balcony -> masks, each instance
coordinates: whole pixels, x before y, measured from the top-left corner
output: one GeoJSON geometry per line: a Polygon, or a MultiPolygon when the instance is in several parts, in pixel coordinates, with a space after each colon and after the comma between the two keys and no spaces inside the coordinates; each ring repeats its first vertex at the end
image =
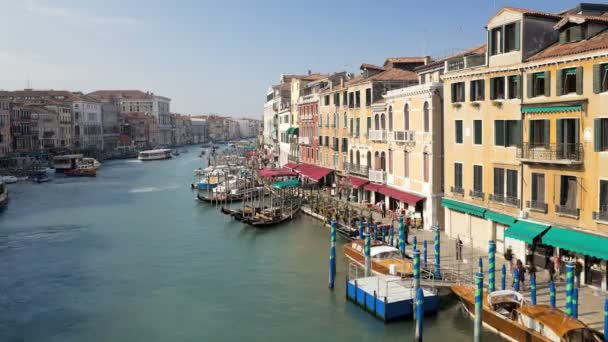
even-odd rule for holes
{"type": "Polygon", "coordinates": [[[451,192],[456,195],[463,196],[464,196],[464,188],[455,186],[451,186],[450,189],[451,192]]]}
{"type": "Polygon", "coordinates": [[[395,131],[389,132],[389,140],[395,142],[400,143],[415,142],[415,131],[411,131],[409,130],[407,131],[395,131]]]}
{"type": "Polygon", "coordinates": [[[604,206],[601,206],[599,211],[595,212],[593,212],[593,219],[596,220],[601,221],[608,222],[608,207],[604,206]]]}
{"type": "Polygon", "coordinates": [[[518,207],[519,206],[521,202],[519,198],[509,196],[505,196],[501,194],[490,194],[489,196],[489,200],[496,203],[501,203],[509,205],[518,207]]]}
{"type": "Polygon", "coordinates": [[[383,130],[370,130],[369,133],[369,140],[376,141],[386,141],[387,139],[387,131],[383,130]]]}
{"type": "Polygon", "coordinates": [[[288,161],[296,163],[299,163],[299,157],[294,155],[289,154],[288,157],[288,161]]]}
{"type": "Polygon", "coordinates": [[[483,200],[485,199],[485,193],[481,191],[470,190],[469,195],[471,198],[483,200]]]}
{"type": "Polygon", "coordinates": [[[580,214],[580,209],[578,208],[573,207],[564,205],[559,205],[559,204],[555,206],[555,210],[558,215],[565,216],[569,216],[573,217],[578,218],[580,214]]]}
{"type": "Polygon", "coordinates": [[[531,201],[526,201],[526,207],[532,211],[540,212],[546,214],[548,211],[548,204],[544,202],[535,200],[529,200],[531,201]]]}
{"type": "Polygon", "coordinates": [[[369,174],[369,167],[365,165],[359,165],[352,163],[344,162],[343,165],[343,170],[347,172],[359,175],[366,176],[366,178],[369,174]]]}
{"type": "Polygon", "coordinates": [[[562,164],[581,164],[583,160],[583,145],[579,143],[541,144],[536,144],[524,143],[517,151],[517,158],[523,162],[543,163],[562,164]]]}
{"type": "Polygon", "coordinates": [[[298,140],[298,144],[306,145],[310,145],[310,138],[308,137],[299,137],[298,140]]]}
{"type": "Polygon", "coordinates": [[[385,171],[381,170],[369,170],[369,181],[382,184],[386,184],[387,175],[385,171]]]}

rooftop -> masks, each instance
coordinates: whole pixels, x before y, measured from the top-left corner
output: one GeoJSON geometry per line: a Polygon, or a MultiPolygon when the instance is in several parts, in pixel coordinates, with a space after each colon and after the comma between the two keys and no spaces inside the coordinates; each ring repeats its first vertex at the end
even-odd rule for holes
{"type": "Polygon", "coordinates": [[[576,42],[560,44],[559,42],[554,44],[532,56],[527,59],[527,61],[534,61],[564,56],[584,53],[604,49],[608,49],[608,31],[605,31],[589,39],[576,42]]]}

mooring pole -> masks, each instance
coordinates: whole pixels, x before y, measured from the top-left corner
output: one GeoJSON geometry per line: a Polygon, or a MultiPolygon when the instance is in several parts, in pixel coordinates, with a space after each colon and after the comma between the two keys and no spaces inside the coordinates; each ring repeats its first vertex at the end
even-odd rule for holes
{"type": "Polygon", "coordinates": [[[501,290],[505,290],[506,288],[506,266],[507,265],[503,264],[501,270],[501,290]]]}
{"type": "Polygon", "coordinates": [[[359,237],[360,239],[364,239],[364,233],[363,220],[363,216],[361,216],[359,220],[359,237]]]}
{"type": "Polygon", "coordinates": [[[439,279],[441,278],[440,265],[440,234],[439,225],[435,225],[434,227],[435,231],[434,238],[434,250],[435,256],[434,254],[435,262],[435,269],[434,276],[435,274],[435,279],[439,279]]]}
{"type": "Polygon", "coordinates": [[[549,286],[550,296],[550,307],[551,309],[555,309],[556,307],[556,289],[555,284],[553,280],[550,280],[549,286]]]}
{"type": "Polygon", "coordinates": [[[382,225],[381,228],[381,237],[383,245],[385,242],[386,244],[386,226],[382,225]]]}
{"type": "Polygon", "coordinates": [[[483,273],[479,272],[475,276],[476,287],[475,294],[475,306],[474,341],[476,342],[480,342],[481,340],[482,319],[483,309],[482,311],[483,289],[483,273]]]}
{"type": "Polygon", "coordinates": [[[536,282],[536,277],[534,273],[533,272],[530,276],[530,291],[531,303],[532,305],[536,305],[537,301],[536,282]]]}
{"type": "MultiPolygon", "coordinates": [[[[414,249],[413,252],[413,279],[414,293],[418,293],[417,292],[420,287],[420,252],[418,249],[414,249]]],[[[417,310],[414,310],[415,314],[417,314],[417,310]]]]}
{"type": "Polygon", "coordinates": [[[479,257],[478,262],[478,272],[483,273],[483,262],[481,257],[479,257]]]}
{"type": "Polygon", "coordinates": [[[572,302],[572,317],[576,319],[578,318],[578,305],[579,289],[575,287],[574,287],[573,291],[572,302]]]}
{"type": "Polygon", "coordinates": [[[329,288],[332,289],[334,288],[334,284],[336,272],[336,254],[335,250],[336,234],[336,222],[334,218],[331,223],[330,246],[329,270],[329,288]]]}
{"type": "Polygon", "coordinates": [[[568,316],[572,316],[572,300],[574,280],[574,267],[575,267],[573,262],[569,262],[566,267],[567,267],[566,282],[566,306],[565,311],[568,316]]]}
{"type": "Polygon", "coordinates": [[[415,236],[413,236],[413,250],[414,250],[418,249],[417,244],[417,237],[415,236]]]}
{"type": "Polygon", "coordinates": [[[374,223],[373,228],[373,240],[376,241],[377,241],[377,223],[374,223]]]}
{"type": "Polygon", "coordinates": [[[491,293],[495,291],[495,257],[496,245],[494,241],[495,240],[490,240],[489,243],[488,266],[488,279],[489,283],[488,288],[488,292],[491,293]]]}
{"type": "Polygon", "coordinates": [[[403,216],[401,213],[398,218],[399,241],[398,242],[399,246],[399,250],[400,250],[402,255],[405,255],[405,246],[404,231],[404,227],[403,216]]]}
{"type": "Polygon", "coordinates": [[[513,278],[513,289],[518,292],[519,292],[520,288],[519,279],[519,270],[516,266],[514,269],[513,278]]]}
{"type": "Polygon", "coordinates": [[[389,228],[389,246],[392,247],[394,246],[394,234],[393,219],[391,219],[391,222],[389,228]]]}
{"type": "Polygon", "coordinates": [[[369,277],[371,273],[371,256],[370,258],[371,250],[371,239],[369,229],[369,225],[368,228],[366,232],[365,233],[365,244],[364,248],[365,262],[365,273],[366,277],[369,277]]]}
{"type": "Polygon", "coordinates": [[[427,269],[428,269],[427,248],[427,240],[424,240],[423,243],[423,260],[424,268],[427,269]]]}
{"type": "Polygon", "coordinates": [[[608,298],[605,299],[604,308],[604,330],[603,328],[604,336],[604,342],[608,342],[608,298]]]}
{"type": "Polygon", "coordinates": [[[422,288],[418,288],[416,292],[416,318],[415,341],[418,342],[422,342],[423,338],[423,328],[424,306],[424,296],[422,288]]]}

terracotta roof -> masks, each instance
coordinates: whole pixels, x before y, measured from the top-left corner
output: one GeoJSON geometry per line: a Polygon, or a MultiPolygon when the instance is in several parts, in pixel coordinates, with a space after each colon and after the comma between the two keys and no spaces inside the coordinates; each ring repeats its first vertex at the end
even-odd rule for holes
{"type": "Polygon", "coordinates": [[[552,45],[527,59],[527,61],[532,61],[558,57],[562,56],[578,54],[597,50],[608,49],[608,32],[603,32],[589,39],[576,42],[561,44],[559,42],[552,45]]]}
{"type": "Polygon", "coordinates": [[[348,86],[361,83],[368,81],[418,81],[418,76],[415,72],[393,68],[366,78],[360,75],[354,78],[348,82],[348,86]]]}
{"type": "Polygon", "coordinates": [[[430,69],[442,64],[446,61],[450,59],[471,55],[478,54],[483,54],[486,52],[487,44],[482,44],[477,46],[473,47],[452,55],[439,59],[425,65],[420,66],[413,69],[416,71],[420,71],[430,69]]]}
{"type": "Polygon", "coordinates": [[[93,92],[88,94],[88,95],[105,99],[110,99],[114,97],[126,98],[137,99],[146,98],[150,98],[153,94],[148,92],[144,92],[139,90],[100,90],[93,92]]]}
{"type": "Polygon", "coordinates": [[[386,69],[382,67],[376,65],[365,63],[363,63],[360,67],[361,70],[368,69],[372,70],[376,70],[385,71],[386,69]]]}
{"type": "Polygon", "coordinates": [[[501,13],[506,10],[507,10],[520,13],[528,16],[543,17],[549,18],[558,19],[562,17],[562,15],[546,12],[535,10],[521,8],[508,6],[504,6],[497,14],[497,15],[501,13]]]}
{"type": "Polygon", "coordinates": [[[580,24],[588,21],[597,22],[608,23],[608,16],[604,16],[608,13],[606,13],[602,16],[593,16],[578,14],[569,14],[563,17],[553,28],[558,29],[571,22],[573,23],[580,24]]]}
{"type": "Polygon", "coordinates": [[[388,57],[384,63],[385,67],[387,63],[423,63],[427,61],[427,57],[388,57]]]}
{"type": "Polygon", "coordinates": [[[329,76],[329,74],[313,73],[309,75],[308,74],[302,75],[283,75],[284,80],[298,79],[302,80],[313,81],[325,78],[329,76]]]}

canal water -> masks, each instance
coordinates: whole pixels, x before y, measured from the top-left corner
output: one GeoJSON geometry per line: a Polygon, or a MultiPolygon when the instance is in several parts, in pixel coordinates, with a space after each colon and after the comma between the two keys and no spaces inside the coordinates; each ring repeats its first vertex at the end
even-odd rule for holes
{"type": "MultiPolygon", "coordinates": [[[[105,162],[94,179],[56,178],[53,182],[39,185],[28,183],[9,185],[11,200],[6,210],[0,213],[0,341],[277,341],[369,341],[380,338],[386,341],[408,341],[413,339],[414,324],[410,321],[384,324],[345,300],[344,282],[347,265],[338,247],[338,282],[334,292],[327,289],[329,233],[316,221],[304,216],[288,224],[265,230],[255,229],[230,220],[216,209],[194,201],[195,194],[189,189],[194,169],[202,165],[202,160],[196,157],[200,149],[192,147],[190,152],[168,161],[141,162],[133,160],[105,162]]],[[[430,341],[471,341],[473,323],[455,304],[433,317],[425,317],[425,340],[430,341]]],[[[487,335],[486,341],[498,339],[493,335],[487,335]]]]}

